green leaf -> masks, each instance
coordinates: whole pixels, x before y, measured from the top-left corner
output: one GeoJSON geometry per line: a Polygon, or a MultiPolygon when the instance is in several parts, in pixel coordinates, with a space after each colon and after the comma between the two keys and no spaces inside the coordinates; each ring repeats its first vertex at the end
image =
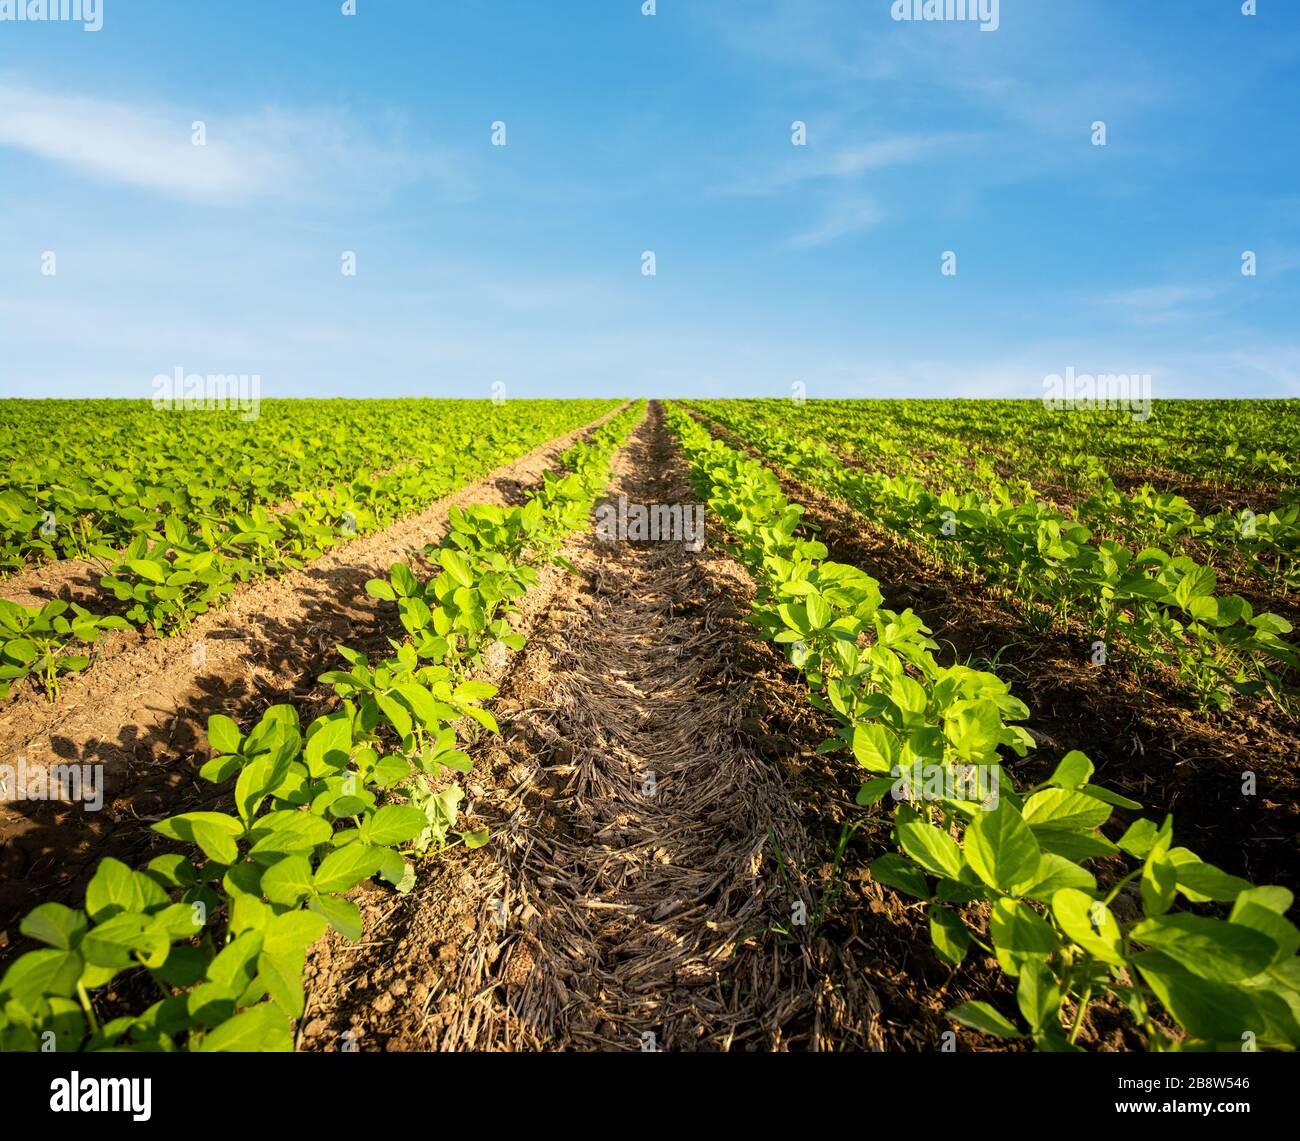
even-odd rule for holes
{"type": "Polygon", "coordinates": [[[292,1052],[293,1038],[289,1020],[273,1003],[262,1003],[238,1014],[204,1036],[198,1047],[199,1052],[241,1052],[252,1053],[275,1052],[292,1052]]]}
{"type": "Polygon", "coordinates": [[[321,722],[308,738],[304,750],[304,757],[310,776],[317,778],[345,768],[348,764],[353,744],[351,720],[345,716],[321,722]]]}
{"type": "Polygon", "coordinates": [[[148,952],[154,939],[145,936],[150,920],[139,912],[120,912],[89,929],[82,940],[81,949],[87,962],[102,967],[120,969],[131,965],[133,952],[138,950],[148,952]]]}
{"type": "Polygon", "coordinates": [[[1057,939],[1050,925],[1029,906],[1016,900],[1000,898],[994,902],[990,917],[989,934],[1001,959],[1004,951],[1013,961],[1022,956],[1045,957],[1056,949],[1057,939]]]}
{"type": "Polygon", "coordinates": [[[1216,1042],[1241,1041],[1245,1031],[1255,1032],[1259,1025],[1259,1016],[1249,996],[1242,988],[1223,984],[1190,972],[1161,952],[1147,951],[1133,957],[1140,973],[1162,1004],[1184,1029],[1196,1038],[1216,1042]]]}
{"type": "Polygon", "coordinates": [[[130,570],[139,577],[156,584],[164,583],[166,576],[166,567],[161,563],[153,560],[139,559],[127,559],[126,564],[130,570]]]}
{"type": "MultiPolygon", "coordinates": [[[[874,778],[865,782],[855,796],[855,802],[858,806],[867,807],[877,803],[889,794],[895,783],[893,778],[888,776],[874,778]]],[[[841,744],[837,741],[837,745],[841,744]]]]}
{"type": "Polygon", "coordinates": [[[305,1008],[305,997],[303,979],[305,956],[304,952],[292,952],[281,954],[270,954],[264,951],[259,957],[257,978],[273,1001],[290,1018],[301,1018],[305,1008]]]}
{"type": "Polygon", "coordinates": [[[1130,938],[1162,953],[1187,970],[1203,978],[1221,982],[1233,982],[1256,975],[1267,967],[1275,955],[1276,945],[1271,938],[1247,926],[1188,913],[1181,913],[1144,921],[1131,929],[1130,938]]]}
{"type": "Polygon", "coordinates": [[[206,954],[201,948],[184,945],[179,945],[171,948],[167,961],[158,972],[158,977],[170,985],[180,987],[191,987],[200,982],[206,974],[207,960],[206,954]]]}
{"type": "Polygon", "coordinates": [[[971,761],[993,760],[1003,727],[1002,714],[995,702],[986,699],[958,702],[945,713],[943,730],[946,737],[953,745],[959,756],[971,761]]]}
{"type": "Polygon", "coordinates": [[[396,590],[406,598],[412,598],[420,593],[420,584],[407,564],[399,562],[393,564],[390,570],[390,577],[396,590]]]}
{"type": "Polygon", "coordinates": [[[311,909],[324,916],[332,927],[349,940],[355,942],[361,938],[363,929],[359,909],[352,902],[337,896],[326,895],[313,897],[308,904],[311,909]]]}
{"type": "Polygon", "coordinates": [[[263,952],[277,956],[292,952],[303,952],[324,934],[327,924],[325,918],[318,914],[300,910],[289,912],[271,919],[263,936],[263,952]]]}
{"type": "Polygon", "coordinates": [[[375,698],[382,712],[387,719],[396,729],[400,736],[405,737],[412,732],[412,724],[411,715],[402,704],[385,694],[376,694],[375,698]]]}
{"type": "Polygon", "coordinates": [[[277,853],[309,853],[318,846],[329,841],[332,831],[330,824],[320,816],[295,810],[281,810],[264,815],[256,821],[250,835],[255,841],[249,853],[260,862],[268,864],[278,862],[273,856],[277,853]]]}
{"type": "Polygon", "coordinates": [[[453,694],[454,699],[459,702],[479,701],[489,699],[495,696],[497,692],[497,687],[483,681],[469,680],[458,685],[453,694]]]}
{"type": "Polygon", "coordinates": [[[889,694],[906,716],[909,723],[922,717],[928,705],[928,696],[924,687],[913,678],[904,675],[896,678],[889,694]]]}
{"type": "MultiPolygon", "coordinates": [[[[210,982],[202,982],[186,994],[186,1010],[191,1019],[207,1026],[216,1026],[235,1016],[236,996],[229,988],[210,982]]],[[[191,1049],[197,1048],[191,1045],[191,1049]]]]}
{"type": "Polygon", "coordinates": [[[1023,889],[1022,895],[1049,904],[1057,890],[1065,888],[1073,888],[1093,895],[1097,889],[1096,880],[1090,872],[1064,857],[1049,852],[1042,855],[1036,877],[1033,883],[1023,889]]]}
{"type": "Polygon", "coordinates": [[[1117,855],[1118,849],[1099,832],[1083,832],[1046,825],[1035,825],[1032,829],[1033,834],[1044,852],[1055,854],[1077,863],[1086,859],[1117,855]]]}
{"type": "Polygon", "coordinates": [[[1195,858],[1175,862],[1175,875],[1178,886],[1191,901],[1198,902],[1214,901],[1233,902],[1241,892],[1248,890],[1253,886],[1249,881],[1229,874],[1214,866],[1195,858]]]}
{"type": "Polygon", "coordinates": [[[870,866],[871,877],[878,882],[920,899],[929,899],[932,893],[922,872],[902,856],[892,853],[887,853],[874,860],[870,866]]]}
{"type": "Polygon", "coordinates": [[[322,893],[346,893],[363,880],[375,874],[383,864],[382,849],[354,843],[330,853],[322,861],[314,876],[315,891],[322,893]]]}
{"type": "Polygon", "coordinates": [[[381,579],[370,579],[365,586],[366,592],[373,597],[388,601],[396,601],[397,595],[393,588],[388,582],[381,579]]]}
{"type": "Polygon", "coordinates": [[[1195,599],[1210,596],[1214,591],[1216,576],[1209,567],[1199,566],[1187,572],[1174,589],[1174,597],[1181,607],[1188,608],[1195,599]]]}
{"type": "Polygon", "coordinates": [[[988,1003],[981,1001],[970,1001],[962,1004],[947,1012],[949,1017],[961,1024],[982,1032],[1006,1039],[1017,1039],[1023,1036],[1016,1027],[988,1003]]]}
{"type": "Polygon", "coordinates": [[[209,965],[207,977],[214,984],[236,994],[242,991],[256,974],[256,960],[262,949],[263,937],[261,932],[251,930],[245,932],[226,945],[215,957],[209,965]]]}
{"type": "Polygon", "coordinates": [[[25,953],[13,963],[0,981],[0,996],[8,996],[23,1006],[32,1007],[41,999],[50,995],[70,996],[74,993],[83,968],[83,959],[77,952],[57,949],[44,949],[25,953]]]}
{"type": "Polygon", "coordinates": [[[238,819],[223,813],[211,812],[194,812],[168,818],[153,825],[154,830],[170,838],[200,845],[208,856],[220,863],[230,864],[237,858],[237,850],[234,845],[234,838],[243,835],[243,825],[238,819]],[[207,843],[199,840],[200,826],[207,843]],[[212,846],[217,851],[209,851],[208,845],[212,846]],[[226,840],[219,839],[222,834],[226,840]]]}
{"type": "Polygon", "coordinates": [[[203,764],[200,769],[201,778],[211,783],[218,784],[223,783],[239,772],[245,762],[245,758],[237,754],[218,755],[203,764]]]}
{"type": "Polygon", "coordinates": [[[22,934],[62,950],[73,950],[87,929],[87,918],[82,912],[73,910],[58,902],[48,902],[37,907],[21,921],[20,930],[22,934]]]}
{"type": "Polygon", "coordinates": [[[1150,819],[1142,818],[1133,822],[1117,842],[1118,847],[1138,859],[1145,859],[1157,840],[1158,832],[1156,825],[1150,819]]]}
{"type": "Polygon", "coordinates": [[[1111,809],[1100,801],[1077,791],[1062,789],[1049,789],[1034,794],[1026,801],[1023,812],[1023,819],[1030,825],[1049,825],[1055,827],[1087,832],[1103,824],[1111,816],[1111,809]]]}
{"type": "MultiPolygon", "coordinates": [[[[4,656],[21,665],[26,665],[34,661],[41,654],[35,643],[28,639],[21,638],[5,642],[3,650],[4,656]]],[[[24,676],[21,672],[14,676],[24,676]]]]}
{"type": "Polygon", "coordinates": [[[802,638],[806,638],[811,632],[811,628],[806,609],[803,605],[784,603],[778,606],[778,613],[786,627],[793,631],[802,638]]]}
{"type": "Polygon", "coordinates": [[[313,878],[310,864],[305,855],[290,855],[281,859],[266,870],[262,877],[261,886],[263,894],[273,903],[285,906],[295,906],[312,892],[313,878]]]}
{"type": "Polygon", "coordinates": [[[79,982],[88,991],[92,991],[111,982],[119,972],[119,968],[104,967],[87,962],[82,972],[79,982]]]}
{"type": "Polygon", "coordinates": [[[422,832],[427,823],[423,811],[408,805],[386,805],[362,822],[363,839],[370,844],[390,846],[413,839],[422,832]]]}
{"type": "Polygon", "coordinates": [[[120,913],[142,911],[145,907],[167,902],[166,895],[154,881],[134,871],[121,862],[111,857],[105,857],[100,863],[86,890],[85,901],[86,910],[91,919],[98,923],[120,913]]]}
{"type": "Polygon", "coordinates": [[[1077,889],[1066,888],[1056,891],[1051,902],[1052,913],[1061,929],[1070,940],[1096,958],[1116,966],[1125,965],[1123,940],[1119,927],[1109,909],[1101,902],[1077,889]]]}
{"type": "Polygon", "coordinates": [[[187,939],[197,934],[203,925],[199,917],[204,913],[189,902],[179,902],[170,905],[152,916],[153,925],[172,939],[187,939]]]}
{"type": "Polygon", "coordinates": [[[253,894],[236,894],[231,909],[229,926],[231,934],[238,935],[250,930],[264,934],[267,925],[273,913],[266,903],[253,894]]]}
{"type": "Polygon", "coordinates": [[[899,844],[913,861],[932,874],[956,879],[960,878],[964,863],[961,849],[951,837],[933,825],[919,820],[897,824],[896,831],[899,844]]]}
{"type": "Polygon", "coordinates": [[[1072,750],[1065,755],[1058,764],[1046,783],[1061,789],[1078,789],[1088,782],[1094,771],[1094,766],[1085,754],[1077,750],[1072,750]]]}
{"type": "Polygon", "coordinates": [[[250,895],[260,897],[262,893],[260,884],[263,868],[256,864],[248,862],[240,862],[226,869],[221,881],[223,889],[229,896],[250,895]]]}
{"type": "Polygon", "coordinates": [[[411,868],[399,852],[390,849],[384,853],[384,860],[377,874],[386,882],[396,887],[405,883],[411,868]]]}
{"type": "Polygon", "coordinates": [[[1050,1028],[1059,1029],[1060,1023],[1058,1015],[1061,1001],[1061,990],[1052,972],[1044,962],[1030,961],[1022,965],[1017,992],[1017,1003],[1022,1015],[1035,1034],[1050,1028]]]}
{"type": "Polygon", "coordinates": [[[1271,966],[1290,960],[1300,948],[1300,931],[1284,917],[1294,898],[1286,888],[1274,886],[1264,886],[1243,891],[1237,895],[1230,917],[1232,923],[1251,928],[1270,938],[1277,948],[1271,966]]]}
{"type": "Polygon", "coordinates": [[[441,721],[440,712],[444,707],[434,696],[428,688],[417,682],[407,682],[397,687],[398,694],[423,725],[437,729],[441,721]]]}
{"type": "Polygon", "coordinates": [[[494,717],[489,711],[473,705],[463,705],[462,709],[465,714],[493,733],[499,733],[499,727],[494,717]]]}
{"type": "Polygon", "coordinates": [[[226,826],[214,824],[207,820],[200,819],[193,821],[191,828],[193,840],[209,858],[219,863],[228,865],[236,862],[239,857],[237,843],[226,826]]]}
{"type": "Polygon", "coordinates": [[[442,567],[452,578],[458,584],[463,587],[468,587],[472,585],[472,576],[467,562],[461,554],[449,548],[443,548],[439,554],[439,562],[442,567]]]}
{"type": "Polygon", "coordinates": [[[1113,806],[1132,811],[1140,810],[1143,806],[1138,802],[1106,788],[1093,784],[1085,784],[1081,791],[1090,796],[1113,806]]]}
{"type": "Polygon", "coordinates": [[[1145,912],[1149,916],[1158,916],[1164,914],[1172,903],[1177,889],[1177,868],[1167,855],[1172,828],[1167,820],[1144,863],[1139,886],[1145,912]]]}
{"type": "Polygon", "coordinates": [[[949,963],[955,966],[963,961],[971,945],[971,937],[959,915],[947,908],[935,906],[930,909],[929,918],[931,940],[940,956],[949,963]]]}
{"type": "Polygon", "coordinates": [[[965,834],[965,853],[967,861],[985,883],[1001,891],[1009,891],[1036,878],[1040,860],[1038,841],[1008,797],[1001,797],[993,809],[976,813],[965,834]]]}
{"type": "Polygon", "coordinates": [[[236,809],[247,825],[251,823],[262,801],[278,781],[279,774],[276,770],[280,767],[273,761],[272,754],[267,753],[245,765],[236,781],[235,794],[236,809]]]}
{"type": "Polygon", "coordinates": [[[853,729],[852,749],[859,764],[871,771],[886,774],[890,773],[897,762],[900,751],[900,745],[892,733],[882,725],[876,723],[858,722],[853,729]]]}
{"type": "Polygon", "coordinates": [[[811,631],[819,630],[829,625],[833,617],[832,611],[823,598],[814,591],[805,596],[805,605],[811,631]]]}
{"type": "Polygon", "coordinates": [[[238,754],[242,738],[239,728],[233,720],[223,714],[213,714],[208,721],[208,740],[213,750],[219,754],[238,754]]]}

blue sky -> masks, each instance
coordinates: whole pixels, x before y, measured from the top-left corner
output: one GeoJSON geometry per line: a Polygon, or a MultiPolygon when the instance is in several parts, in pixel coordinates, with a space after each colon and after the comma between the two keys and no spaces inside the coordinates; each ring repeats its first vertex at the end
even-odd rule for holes
{"type": "Polygon", "coordinates": [[[1000,0],[998,24],[893,21],[890,0],[658,0],[654,17],[636,0],[357,0],[354,17],[336,0],[103,0],[103,30],[58,23],[0,23],[0,394],[148,396],[159,372],[258,373],[264,395],[488,395],[497,381],[512,395],[788,395],[796,381],[814,396],[1039,396],[1048,373],[1151,373],[1156,396],[1300,396],[1300,3],[1260,0],[1258,16],[1242,16],[1240,0],[1000,0]],[[1244,250],[1256,251],[1258,275],[1241,275],[1244,250]],[[794,121],[807,123],[807,146],[791,145],[794,121]],[[193,121],[206,124],[207,146],[191,145],[193,121]],[[346,250],[357,254],[356,277],[339,272],[346,250]],[[956,253],[956,277],[940,273],[943,252],[956,253]],[[506,123],[506,147],[492,146],[493,122],[506,123]],[[1107,146],[1091,145],[1096,120],[1106,122],[1107,146]],[[656,276],[641,273],[645,250],[655,251],[656,276]],[[44,252],[56,254],[56,275],[42,274],[44,252]]]}

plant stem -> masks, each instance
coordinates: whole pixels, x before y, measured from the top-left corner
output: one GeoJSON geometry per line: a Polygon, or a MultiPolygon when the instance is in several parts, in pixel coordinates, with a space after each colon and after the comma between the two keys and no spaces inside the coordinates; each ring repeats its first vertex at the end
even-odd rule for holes
{"type": "Polygon", "coordinates": [[[1075,1043],[1080,1029],[1084,1013],[1091,996],[1091,988],[1087,987],[1084,991],[1080,999],[1072,1025],[1069,1040],[1071,1044],[1075,1043]]]}
{"type": "Polygon", "coordinates": [[[79,1000],[90,1024],[93,1033],[98,1033],[99,1029],[99,1025],[89,996],[85,989],[83,984],[79,981],[77,985],[77,992],[79,1000]]]}

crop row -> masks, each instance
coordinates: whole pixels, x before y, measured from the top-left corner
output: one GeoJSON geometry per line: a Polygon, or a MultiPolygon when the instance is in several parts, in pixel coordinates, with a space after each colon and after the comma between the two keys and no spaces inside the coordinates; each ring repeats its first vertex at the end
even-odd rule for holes
{"type": "Polygon", "coordinates": [[[929,488],[918,479],[853,469],[822,441],[811,442],[718,401],[702,406],[705,412],[755,446],[762,454],[801,481],[848,503],[870,521],[923,545],[940,560],[975,573],[1025,607],[1032,616],[1067,625],[1074,617],[1110,655],[1116,646],[1124,647],[1135,670],[1157,663],[1175,670],[1206,705],[1229,706],[1236,695],[1266,691],[1285,700],[1287,674],[1300,668],[1300,657],[1284,637],[1292,625],[1276,613],[1255,614],[1249,601],[1236,594],[1217,594],[1214,570],[1185,555],[1173,555],[1154,546],[1135,551],[1114,540],[1096,540],[1088,528],[1040,501],[1016,501],[1006,490],[994,497],[929,488]]]}
{"type": "Polygon", "coordinates": [[[872,438],[863,455],[884,458],[913,450],[918,439],[928,448],[934,439],[962,451],[1010,457],[1016,467],[1035,479],[1083,488],[1098,484],[1114,471],[1129,477],[1179,478],[1190,484],[1300,486],[1300,464],[1288,443],[1300,429],[1300,404],[1293,400],[1153,401],[1149,416],[1136,417],[1128,410],[1052,409],[1032,400],[809,400],[805,406],[829,408],[841,419],[868,427],[872,438]]]}
{"type": "Polygon", "coordinates": [[[85,557],[97,546],[125,547],[137,536],[161,537],[167,519],[194,533],[206,525],[248,533],[247,543],[257,548],[267,513],[282,505],[306,509],[303,515],[282,522],[309,549],[351,516],[359,526],[373,503],[415,498],[449,479],[457,487],[540,442],[592,420],[616,405],[611,401],[445,401],[423,400],[266,401],[257,420],[247,422],[234,412],[158,413],[143,401],[0,401],[0,455],[10,457],[0,473],[0,574],[39,559],[85,557]]]}
{"type": "MultiPolygon", "coordinates": [[[[1157,545],[1176,554],[1198,554],[1216,568],[1271,591],[1289,592],[1300,588],[1300,489],[1283,490],[1280,482],[1300,480],[1300,469],[1285,477],[1267,471],[1268,486],[1250,489],[1245,503],[1201,514],[1183,495],[1142,482],[1125,490],[1117,485],[1100,454],[1107,439],[1133,429],[1105,413],[1049,413],[1027,402],[995,402],[996,412],[971,402],[924,402],[918,407],[887,402],[809,401],[799,406],[771,401],[728,402],[751,420],[801,436],[825,440],[852,464],[892,475],[916,478],[926,485],[993,498],[1006,495],[1019,502],[1046,499],[1102,537],[1119,540],[1138,549],[1157,545]]],[[[1254,402],[1226,416],[1232,421],[1265,416],[1283,402],[1254,402]]],[[[1267,421],[1276,438],[1285,438],[1289,422],[1300,432],[1296,407],[1287,415],[1276,412],[1267,421]]],[[[1190,430],[1183,404],[1160,403],[1159,419],[1171,417],[1190,430]]],[[[1167,436],[1150,425],[1139,425],[1163,445],[1167,436]]],[[[1197,409],[1194,415],[1215,424],[1215,411],[1197,409]]],[[[1241,450],[1236,442],[1223,447],[1241,450]]]]}
{"type": "MultiPolygon", "coordinates": [[[[118,614],[98,614],[62,598],[31,608],[0,598],[0,699],[17,679],[32,678],[53,700],[62,674],[83,670],[91,661],[90,649],[108,632],[135,624],[164,637],[183,631],[195,617],[218,605],[241,583],[299,568],[333,546],[383,528],[397,518],[446,495],[502,463],[611,409],[609,401],[561,402],[513,402],[498,408],[484,402],[464,408],[472,435],[455,454],[440,449],[424,463],[406,465],[384,475],[361,474],[341,486],[298,493],[294,507],[272,512],[262,503],[232,511],[193,491],[215,489],[192,470],[164,466],[151,488],[158,493],[147,510],[110,499],[99,513],[61,515],[74,520],[79,554],[99,566],[101,588],[117,602],[118,614]],[[104,544],[90,528],[104,523],[117,538],[126,530],[131,536],[121,551],[104,544]],[[168,498],[160,489],[179,485],[187,489],[168,498]]],[[[49,485],[37,492],[25,520],[38,520],[44,495],[74,499],[59,510],[76,512],[79,502],[66,485],[49,485]]],[[[407,431],[405,448],[432,431],[445,431],[442,413],[422,422],[418,431],[407,431]]],[[[313,421],[312,409],[303,409],[294,431],[308,432],[313,421]]],[[[258,469],[238,455],[230,470],[258,469]]],[[[97,484],[108,476],[102,473],[85,478],[97,484]]],[[[246,481],[238,494],[252,493],[246,481]]]]}
{"type": "Polygon", "coordinates": [[[505,616],[536,579],[538,563],[555,558],[563,536],[583,524],[608,475],[612,454],[645,410],[638,405],[627,408],[563,456],[564,471],[546,473],[542,488],[521,507],[480,506],[453,510],[447,537],[427,553],[441,569],[425,582],[405,563],[366,587],[373,596],[394,602],[406,635],[380,663],[341,646],[342,667],[321,676],[338,698],[338,708],[302,729],[294,706],[274,706],[246,733],[224,715],[209,719],[210,758],[199,775],[215,784],[233,783],[233,811],[184,813],[154,824],[154,830],[185,847],[155,858],[140,872],[110,858],[99,863],[79,909],[48,901],[26,915],[20,930],[46,946],[18,957],[0,979],[0,1050],[291,1050],[293,1021],[304,1011],[303,973],[307,949],[330,927],[352,941],[362,934],[361,915],[346,893],[373,876],[404,892],[414,883],[414,859],[452,844],[481,845],[487,834],[456,829],[463,792],[448,774],[468,771],[471,761],[460,745],[497,724],[480,702],[494,695],[494,687],[471,677],[487,653],[522,647],[505,616]],[[133,1009],[103,1021],[96,1012],[96,992],[115,982],[133,1009]]]}
{"type": "Polygon", "coordinates": [[[964,1003],[949,1014],[968,1026],[1005,1038],[1028,1037],[1043,1050],[1074,1050],[1089,1004],[1099,1000],[1126,1012],[1148,1049],[1289,1049],[1300,1045],[1300,931],[1285,918],[1293,896],[1281,886],[1256,886],[1207,863],[1174,842],[1172,820],[1133,819],[1114,842],[1101,831],[1117,808],[1134,812],[1141,806],[1092,782],[1093,766],[1083,752],[1067,752],[1046,782],[1018,790],[1001,762],[1004,749],[1023,757],[1035,742],[1020,725],[1029,712],[995,674],[936,660],[937,645],[914,613],[886,610],[878,583],[859,568],[828,561],[825,545],[799,535],[802,508],[787,501],[773,472],[717,439],[685,410],[673,406],[668,420],[686,451],[695,487],[729,534],[733,551],[758,583],[752,619],[804,675],[813,704],[837,720],[838,730],[822,751],[849,751],[869,775],[858,794],[858,805],[879,812],[892,802],[892,837],[899,851],[879,855],[870,866],[875,880],[924,902],[935,952],[955,967],[978,947],[1015,979],[1018,1020],[982,1001],[964,1003]],[[1112,905],[1136,881],[1142,914],[1125,920],[1112,905]],[[1215,903],[1229,907],[1226,918],[1210,913],[1215,903]]]}

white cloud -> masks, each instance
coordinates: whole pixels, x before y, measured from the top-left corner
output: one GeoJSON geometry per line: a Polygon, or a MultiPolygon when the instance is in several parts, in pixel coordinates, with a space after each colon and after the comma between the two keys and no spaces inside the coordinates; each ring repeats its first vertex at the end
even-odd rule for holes
{"type": "MultiPolygon", "coordinates": [[[[772,197],[803,190],[811,182],[833,188],[837,183],[851,183],[866,174],[940,158],[950,158],[984,141],[982,136],[975,133],[938,132],[930,134],[898,135],[850,141],[827,151],[824,158],[812,147],[785,158],[778,164],[769,161],[745,163],[739,177],[733,177],[722,188],[722,193],[746,197],[772,197]]],[[[817,141],[846,133],[839,120],[819,124],[817,141]]]]}
{"type": "Polygon", "coordinates": [[[797,249],[816,247],[862,231],[878,224],[884,216],[872,201],[864,199],[853,199],[834,204],[827,211],[819,223],[811,229],[801,232],[787,239],[786,245],[797,249]]]}
{"type": "Polygon", "coordinates": [[[937,154],[948,153],[973,141],[975,136],[945,133],[922,136],[903,136],[881,139],[845,147],[833,153],[829,161],[818,173],[840,177],[854,177],[866,172],[919,161],[937,154]]]}
{"type": "Polygon", "coordinates": [[[293,112],[275,109],[235,118],[204,114],[201,107],[162,107],[52,92],[0,79],[0,145],[18,149],[102,181],[132,185],[173,197],[228,204],[263,197],[319,199],[332,194],[385,189],[402,183],[433,182],[446,194],[459,198],[468,192],[468,179],[446,151],[408,145],[395,128],[382,137],[357,125],[347,114],[330,111],[293,112]],[[192,124],[197,119],[206,123],[206,146],[193,145],[192,124]]]}
{"type": "Polygon", "coordinates": [[[1220,295],[1220,289],[1206,285],[1163,284],[1132,289],[1101,298],[1100,303],[1103,307],[1120,309],[1126,317],[1139,324],[1160,324],[1187,319],[1204,314],[1204,306],[1220,295]]]}

